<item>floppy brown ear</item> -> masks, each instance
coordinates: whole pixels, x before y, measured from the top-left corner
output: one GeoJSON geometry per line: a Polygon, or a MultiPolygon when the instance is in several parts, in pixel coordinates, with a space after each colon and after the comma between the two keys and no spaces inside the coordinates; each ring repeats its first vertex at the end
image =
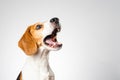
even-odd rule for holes
{"type": "Polygon", "coordinates": [[[31,26],[29,27],[28,27],[26,31],[23,35],[19,42],[18,41],[18,46],[28,55],[32,55],[36,53],[37,51],[37,45],[35,40],[32,36],[30,32],[30,30],[31,26]]]}

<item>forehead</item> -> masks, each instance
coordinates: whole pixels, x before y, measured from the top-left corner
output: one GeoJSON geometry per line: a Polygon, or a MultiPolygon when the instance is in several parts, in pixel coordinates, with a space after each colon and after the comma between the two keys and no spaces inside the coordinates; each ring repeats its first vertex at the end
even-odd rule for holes
{"type": "Polygon", "coordinates": [[[47,22],[48,21],[44,22],[38,22],[31,25],[30,24],[30,29],[35,29],[37,25],[39,25],[43,27],[44,27],[47,22]]]}
{"type": "Polygon", "coordinates": [[[38,22],[34,24],[34,26],[41,25],[41,26],[45,26],[49,24],[49,21],[45,21],[43,22],[38,22]]]}

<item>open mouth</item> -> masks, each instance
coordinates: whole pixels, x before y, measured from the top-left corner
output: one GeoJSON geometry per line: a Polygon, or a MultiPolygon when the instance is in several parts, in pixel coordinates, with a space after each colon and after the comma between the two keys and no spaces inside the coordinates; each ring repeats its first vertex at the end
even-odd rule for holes
{"type": "Polygon", "coordinates": [[[53,33],[49,35],[44,38],[44,42],[47,47],[54,49],[58,49],[62,47],[62,44],[57,41],[57,34],[58,30],[56,29],[52,32],[53,33]]]}

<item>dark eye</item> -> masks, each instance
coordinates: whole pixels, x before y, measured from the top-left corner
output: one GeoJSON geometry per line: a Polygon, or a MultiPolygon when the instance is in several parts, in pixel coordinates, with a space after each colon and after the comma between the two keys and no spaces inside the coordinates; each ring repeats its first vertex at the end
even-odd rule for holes
{"type": "Polygon", "coordinates": [[[36,28],[36,30],[39,30],[42,26],[41,25],[37,25],[36,28]]]}

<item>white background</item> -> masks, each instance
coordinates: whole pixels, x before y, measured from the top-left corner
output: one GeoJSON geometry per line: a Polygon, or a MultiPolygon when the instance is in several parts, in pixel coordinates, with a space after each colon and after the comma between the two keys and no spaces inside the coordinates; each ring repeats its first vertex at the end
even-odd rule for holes
{"type": "Polygon", "coordinates": [[[18,42],[21,37],[28,26],[37,22],[51,19],[53,17],[59,17],[61,22],[62,27],[62,31],[59,35],[59,41],[63,43],[63,47],[60,51],[52,52],[51,51],[50,58],[50,64],[55,74],[56,78],[56,80],[120,80],[120,1],[118,0],[58,0],[4,0],[0,0],[0,80],[15,80],[23,66],[26,56],[22,51],[17,45],[18,42]]]}

